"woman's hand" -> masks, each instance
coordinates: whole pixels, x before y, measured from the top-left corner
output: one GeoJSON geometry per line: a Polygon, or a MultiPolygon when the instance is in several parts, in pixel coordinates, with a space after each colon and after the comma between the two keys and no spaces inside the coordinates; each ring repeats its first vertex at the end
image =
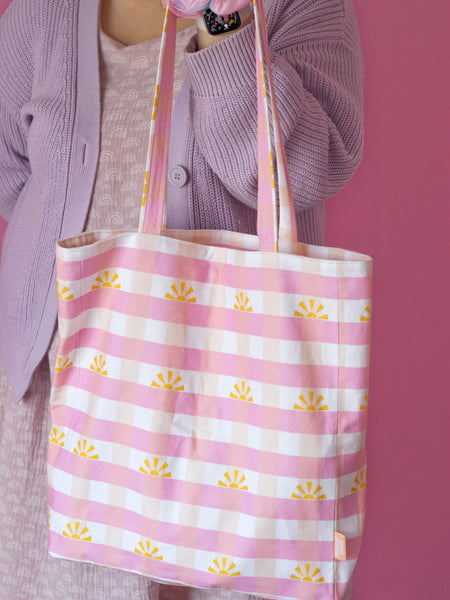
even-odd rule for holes
{"type": "Polygon", "coordinates": [[[160,0],[164,6],[169,6],[172,12],[179,17],[196,19],[197,29],[198,48],[201,50],[215,44],[224,39],[248,24],[253,18],[253,13],[250,6],[250,0],[160,0]],[[225,18],[235,12],[241,11],[246,8],[240,15],[240,26],[230,31],[224,32],[219,35],[211,35],[204,26],[203,19],[203,14],[206,9],[210,9],[212,12],[225,18]]]}
{"type": "Polygon", "coordinates": [[[163,5],[169,5],[170,9],[179,17],[186,18],[191,18],[195,19],[203,15],[203,11],[209,8],[215,13],[222,16],[238,11],[250,4],[250,0],[162,0],[163,5]]]}

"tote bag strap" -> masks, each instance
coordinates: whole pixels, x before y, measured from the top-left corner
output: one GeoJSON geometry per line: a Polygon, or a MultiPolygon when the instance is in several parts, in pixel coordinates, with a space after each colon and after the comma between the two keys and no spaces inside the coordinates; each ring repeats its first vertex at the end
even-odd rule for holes
{"type": "Polygon", "coordinates": [[[278,240],[297,242],[297,231],[291,186],[289,179],[285,149],[282,141],[279,114],[275,95],[266,24],[265,10],[263,0],[253,0],[256,36],[255,40],[258,105],[258,204],[257,227],[260,251],[278,251],[278,240]],[[269,83],[274,138],[277,163],[277,175],[280,206],[280,213],[279,224],[277,218],[277,206],[275,185],[273,171],[273,165],[267,96],[267,90],[264,71],[264,61],[267,68],[269,83]],[[270,190],[268,182],[268,173],[270,173],[270,190]]]}
{"type": "MultiPolygon", "coordinates": [[[[254,0],[255,23],[256,33],[255,37],[258,102],[258,212],[257,229],[260,251],[278,251],[278,240],[297,241],[297,231],[291,190],[286,165],[286,156],[282,142],[278,111],[276,104],[264,12],[263,0],[254,0]],[[270,134],[270,126],[263,56],[267,67],[272,107],[272,115],[277,163],[277,172],[280,207],[280,217],[278,223],[277,212],[277,202],[270,134]]],[[[165,14],[151,122],[139,227],[139,232],[160,234],[165,226],[165,212],[168,156],[172,107],[176,33],[176,17],[168,8],[165,14]]]]}
{"type": "Polygon", "coordinates": [[[166,199],[168,159],[173,91],[176,39],[176,15],[166,8],[160,48],[150,128],[142,198],[138,232],[155,234],[159,235],[165,226],[165,207],[166,199]]]}

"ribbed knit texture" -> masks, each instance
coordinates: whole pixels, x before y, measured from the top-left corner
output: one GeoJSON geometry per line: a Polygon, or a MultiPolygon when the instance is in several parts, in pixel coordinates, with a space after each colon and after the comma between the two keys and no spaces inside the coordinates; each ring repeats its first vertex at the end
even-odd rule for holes
{"type": "MultiPolygon", "coordinates": [[[[99,151],[100,103],[97,33],[98,0],[14,0],[0,22],[0,213],[8,222],[0,271],[0,313],[3,319],[0,334],[0,358],[20,400],[30,383],[32,374],[47,350],[56,321],[56,299],[54,267],[55,240],[83,230],[93,189],[99,151]]],[[[359,39],[351,0],[266,0],[268,29],[279,108],[296,208],[300,241],[315,244],[324,244],[324,201],[345,186],[361,161],[363,137],[362,87],[363,70],[359,39]]],[[[174,127],[171,144],[175,151],[182,153],[189,174],[187,210],[192,228],[227,228],[254,233],[256,221],[256,91],[254,57],[254,28],[252,24],[214,47],[197,52],[194,38],[187,49],[186,62],[191,85],[189,108],[191,126],[182,140],[174,127]]],[[[173,122],[184,108],[177,103],[173,122]]]]}

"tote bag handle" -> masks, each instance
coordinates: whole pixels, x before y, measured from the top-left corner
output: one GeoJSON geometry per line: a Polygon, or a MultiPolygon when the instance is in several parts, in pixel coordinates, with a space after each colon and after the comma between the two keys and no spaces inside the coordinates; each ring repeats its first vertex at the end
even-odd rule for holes
{"type": "MultiPolygon", "coordinates": [[[[297,232],[291,187],[287,170],[285,149],[282,141],[279,117],[274,90],[263,0],[253,0],[256,33],[255,45],[258,107],[258,189],[257,230],[260,251],[278,251],[278,240],[297,242],[297,232]],[[274,174],[266,82],[263,56],[265,60],[269,82],[276,156],[277,160],[278,193],[280,204],[279,221],[277,217],[277,197],[274,174]]],[[[165,212],[167,184],[167,172],[174,76],[176,29],[176,17],[167,7],[164,22],[156,81],[143,192],[139,225],[139,232],[160,235],[165,227],[165,212]]]]}

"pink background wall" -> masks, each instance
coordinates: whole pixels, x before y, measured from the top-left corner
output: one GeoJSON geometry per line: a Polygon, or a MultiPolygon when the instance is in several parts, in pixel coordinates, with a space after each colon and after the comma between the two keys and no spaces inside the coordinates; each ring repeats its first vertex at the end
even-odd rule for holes
{"type": "MultiPolygon", "coordinates": [[[[368,499],[365,535],[355,577],[353,600],[443,600],[448,597],[449,507],[448,430],[450,419],[448,388],[444,387],[444,372],[448,373],[449,287],[448,266],[449,212],[448,143],[447,137],[450,82],[448,76],[448,27],[450,12],[449,0],[354,0],[360,28],[366,68],[366,135],[364,160],[355,177],[343,191],[327,203],[327,245],[345,247],[374,256],[373,338],[369,403],[368,458],[368,499]]],[[[0,0],[0,14],[9,1],[0,0]]]]}
{"type": "Polygon", "coordinates": [[[327,203],[327,245],[346,247],[371,254],[374,258],[373,332],[369,396],[368,461],[368,501],[363,545],[355,576],[353,600],[443,600],[450,597],[449,572],[449,395],[444,376],[449,370],[449,218],[448,113],[450,85],[448,74],[448,29],[450,6],[448,0],[354,0],[359,23],[366,70],[365,98],[366,130],[364,159],[359,170],[346,189],[327,203]]]}

